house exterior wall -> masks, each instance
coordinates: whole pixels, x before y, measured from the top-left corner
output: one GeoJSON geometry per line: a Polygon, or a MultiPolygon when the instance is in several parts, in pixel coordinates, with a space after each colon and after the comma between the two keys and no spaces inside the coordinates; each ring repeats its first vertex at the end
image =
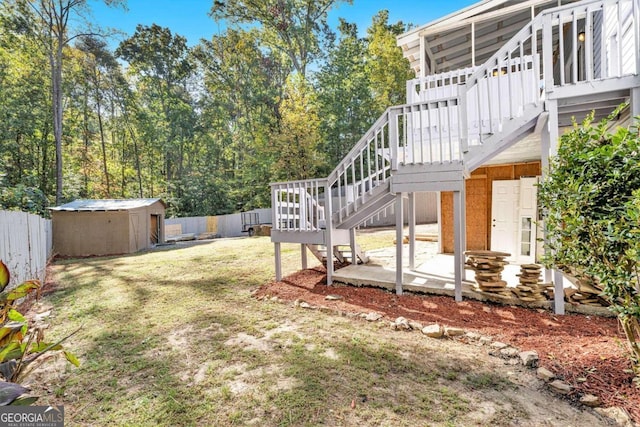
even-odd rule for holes
{"type": "MultiPolygon", "coordinates": [[[[466,181],[466,250],[489,250],[491,241],[491,224],[492,186],[494,180],[514,180],[524,176],[541,176],[541,164],[538,160],[533,162],[486,166],[476,169],[466,181]]],[[[449,192],[441,192],[441,227],[442,253],[453,253],[454,249],[453,230],[453,194],[449,192]]]]}
{"type": "Polygon", "coordinates": [[[130,253],[129,227],[129,211],[52,211],[54,253],[63,256],[84,256],[130,253]]]}

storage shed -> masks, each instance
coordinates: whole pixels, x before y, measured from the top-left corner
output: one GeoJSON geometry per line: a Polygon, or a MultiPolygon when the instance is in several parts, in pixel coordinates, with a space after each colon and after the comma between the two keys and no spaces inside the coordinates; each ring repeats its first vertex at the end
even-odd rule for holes
{"type": "Polygon", "coordinates": [[[99,200],[81,199],[56,207],[52,207],[53,249],[54,253],[64,256],[80,256],[109,255],[131,253],[150,248],[156,244],[164,242],[164,230],[165,204],[160,198],[144,198],[140,199],[111,199],[99,200]]]}

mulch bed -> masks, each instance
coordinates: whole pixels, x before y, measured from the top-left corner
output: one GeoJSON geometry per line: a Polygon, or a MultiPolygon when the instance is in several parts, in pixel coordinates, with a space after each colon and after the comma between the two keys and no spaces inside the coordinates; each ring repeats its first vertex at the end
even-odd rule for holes
{"type": "Polygon", "coordinates": [[[426,324],[437,323],[489,335],[496,340],[510,344],[522,350],[534,350],[538,352],[540,364],[574,387],[568,398],[577,401],[581,395],[588,393],[598,396],[605,407],[616,406],[624,408],[636,422],[640,421],[640,391],[633,382],[633,375],[630,371],[631,365],[627,357],[626,340],[619,326],[617,319],[573,314],[557,316],[548,311],[470,301],[456,303],[453,298],[412,294],[399,296],[381,289],[365,287],[337,286],[326,287],[326,271],[322,267],[297,272],[285,278],[280,282],[271,282],[258,289],[256,296],[275,296],[290,301],[301,300],[313,305],[326,307],[345,312],[378,312],[391,321],[400,316],[426,324]],[[343,296],[342,300],[331,301],[324,298],[330,294],[343,296]]]}

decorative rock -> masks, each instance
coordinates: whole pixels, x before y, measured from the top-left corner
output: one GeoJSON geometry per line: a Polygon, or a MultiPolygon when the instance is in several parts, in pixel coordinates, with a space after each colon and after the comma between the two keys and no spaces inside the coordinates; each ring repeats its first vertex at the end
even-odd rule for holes
{"type": "Polygon", "coordinates": [[[433,324],[431,325],[426,326],[421,330],[424,335],[425,335],[432,338],[441,338],[443,335],[443,331],[442,327],[438,324],[433,324]]]}
{"type": "Polygon", "coordinates": [[[592,407],[596,407],[601,405],[601,403],[600,399],[596,396],[590,394],[586,394],[580,398],[580,402],[585,405],[588,406],[592,407]]]}
{"type": "Polygon", "coordinates": [[[325,297],[325,300],[331,300],[335,301],[336,300],[340,300],[344,299],[341,295],[331,294],[330,294],[325,297]]]}
{"type": "Polygon", "coordinates": [[[555,379],[555,374],[543,367],[539,367],[537,370],[537,376],[538,378],[543,380],[546,382],[553,381],[551,380],[555,379]]]}
{"type": "Polygon", "coordinates": [[[494,349],[500,350],[508,347],[508,345],[504,343],[496,341],[496,342],[491,343],[490,347],[494,349]]]}
{"type": "Polygon", "coordinates": [[[407,319],[403,317],[398,317],[395,321],[395,329],[398,330],[411,330],[411,327],[407,319]]]}
{"type": "Polygon", "coordinates": [[[500,356],[503,358],[513,358],[517,357],[519,353],[518,350],[512,347],[508,347],[500,350],[500,356]]]}
{"type": "Polygon", "coordinates": [[[422,330],[423,326],[422,324],[416,321],[409,320],[409,325],[412,329],[417,330],[422,330]]]}
{"type": "Polygon", "coordinates": [[[549,382],[549,386],[555,391],[560,394],[564,395],[568,394],[572,391],[572,387],[569,385],[559,380],[556,380],[550,383],[549,382]]]}
{"type": "Polygon", "coordinates": [[[596,408],[595,411],[607,417],[611,418],[616,421],[619,426],[635,426],[628,413],[623,409],[619,407],[610,407],[608,408],[596,408]]]}
{"type": "Polygon", "coordinates": [[[492,339],[491,337],[483,336],[481,336],[478,341],[482,345],[487,345],[491,344],[493,340],[492,339]]]}
{"type": "Polygon", "coordinates": [[[466,332],[465,334],[466,338],[472,341],[478,341],[481,337],[482,336],[478,333],[474,332],[466,332]]]}
{"type": "Polygon", "coordinates": [[[449,337],[459,336],[464,335],[465,331],[463,329],[454,327],[446,327],[445,330],[445,335],[449,337]]]}
{"type": "Polygon", "coordinates": [[[313,309],[314,307],[308,303],[303,301],[299,305],[300,308],[307,309],[313,309]]]}
{"type": "Polygon", "coordinates": [[[279,300],[280,299],[276,296],[274,296],[270,298],[270,301],[274,302],[278,302],[279,300]]]}
{"type": "Polygon", "coordinates": [[[380,314],[375,312],[371,312],[367,314],[366,313],[365,320],[372,322],[380,320],[383,316],[380,314]]]}
{"type": "Polygon", "coordinates": [[[532,368],[536,367],[538,363],[539,357],[536,351],[524,351],[519,353],[519,356],[521,361],[524,366],[532,368]]]}

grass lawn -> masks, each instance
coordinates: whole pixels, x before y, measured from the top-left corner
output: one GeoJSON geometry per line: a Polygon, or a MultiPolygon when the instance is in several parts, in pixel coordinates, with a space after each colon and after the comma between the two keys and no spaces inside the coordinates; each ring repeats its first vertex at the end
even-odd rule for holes
{"type": "MultiPolygon", "coordinates": [[[[43,301],[54,306],[47,337],[58,338],[82,325],[82,331],[65,344],[82,360],[81,368],[59,364],[60,372],[48,372],[48,388],[34,391],[43,396],[38,404],[64,404],[67,425],[200,426],[377,425],[399,426],[438,425],[512,425],[515,419],[523,425],[536,425],[523,403],[513,398],[523,389],[512,377],[495,369],[469,345],[426,338],[419,333],[392,332],[384,322],[374,323],[252,298],[251,291],[273,278],[273,246],[266,237],[217,240],[193,246],[120,257],[60,261],[52,268],[58,289],[43,301]]],[[[284,274],[299,269],[299,245],[283,245],[284,274]]],[[[370,237],[366,249],[372,249],[386,241],[370,237]]]]}

